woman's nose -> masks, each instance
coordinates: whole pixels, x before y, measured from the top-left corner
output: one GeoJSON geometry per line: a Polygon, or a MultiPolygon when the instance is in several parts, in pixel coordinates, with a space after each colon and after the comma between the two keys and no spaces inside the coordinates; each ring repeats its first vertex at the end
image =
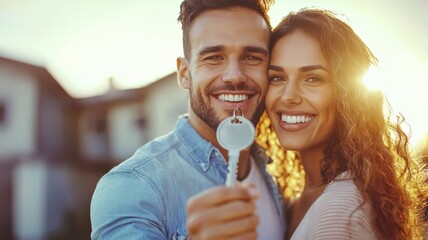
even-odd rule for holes
{"type": "Polygon", "coordinates": [[[286,104],[290,104],[295,105],[301,103],[302,100],[300,87],[299,87],[298,83],[290,81],[289,80],[285,86],[280,99],[281,99],[282,102],[286,104]]]}

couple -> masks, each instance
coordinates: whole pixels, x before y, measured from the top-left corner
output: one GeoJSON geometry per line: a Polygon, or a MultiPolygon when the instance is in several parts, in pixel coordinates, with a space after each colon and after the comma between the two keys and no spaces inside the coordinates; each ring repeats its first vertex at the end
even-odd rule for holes
{"type": "Polygon", "coordinates": [[[141,147],[132,157],[113,169],[98,182],[91,204],[92,239],[334,239],[410,239],[418,237],[418,208],[422,203],[414,199],[424,193],[416,180],[417,163],[412,160],[407,150],[407,137],[400,128],[400,122],[394,124],[384,117],[384,102],[380,93],[368,91],[363,84],[362,75],[376,60],[371,52],[350,27],[325,10],[304,10],[287,16],[272,32],[267,12],[271,1],[251,0],[185,0],[181,5],[179,18],[183,28],[183,44],[185,57],[177,59],[179,84],[189,91],[190,103],[189,114],[180,118],[172,132],[141,147]],[[243,183],[233,187],[224,187],[227,170],[227,152],[219,146],[215,134],[217,126],[238,107],[255,124],[259,123],[257,142],[268,149],[267,154],[276,153],[273,164],[284,172],[278,177],[286,180],[283,190],[289,190],[289,182],[296,181],[305,187],[291,200],[285,198],[286,208],[274,182],[265,169],[269,159],[257,144],[241,152],[237,178],[243,183]],[[304,171],[304,180],[299,180],[299,172],[289,168],[304,171]]]}

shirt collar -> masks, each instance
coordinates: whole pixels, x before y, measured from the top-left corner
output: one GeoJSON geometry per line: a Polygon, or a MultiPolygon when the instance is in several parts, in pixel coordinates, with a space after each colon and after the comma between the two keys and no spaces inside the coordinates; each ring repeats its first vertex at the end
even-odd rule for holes
{"type": "Polygon", "coordinates": [[[193,156],[195,156],[202,169],[205,171],[208,169],[212,155],[221,156],[216,148],[209,142],[205,139],[200,136],[190,123],[188,119],[188,114],[179,117],[179,119],[176,125],[176,134],[182,141],[187,147],[187,148],[193,156]]]}
{"type": "MultiPolygon", "coordinates": [[[[188,115],[186,114],[181,116],[180,116],[178,121],[176,125],[176,134],[182,141],[187,147],[192,155],[196,156],[196,158],[203,171],[207,171],[210,165],[210,160],[213,158],[222,158],[222,162],[224,159],[221,155],[220,151],[209,142],[205,139],[200,136],[190,123],[188,119],[188,115]]],[[[268,164],[273,161],[265,154],[265,150],[260,146],[255,143],[251,146],[250,155],[254,157],[257,164],[264,168],[268,164]]]]}

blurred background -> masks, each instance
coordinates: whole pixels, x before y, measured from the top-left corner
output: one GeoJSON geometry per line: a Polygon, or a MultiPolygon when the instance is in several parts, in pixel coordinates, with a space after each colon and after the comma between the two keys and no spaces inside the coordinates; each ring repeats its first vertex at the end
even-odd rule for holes
{"type": "MultiPolygon", "coordinates": [[[[139,146],[172,129],[178,116],[187,111],[187,93],[176,85],[175,58],[182,55],[181,27],[177,22],[180,0],[72,0],[0,0],[0,204],[0,239],[90,239],[89,205],[92,193],[100,177],[113,167],[130,156],[139,146]]],[[[356,0],[277,0],[270,13],[274,27],[287,12],[306,7],[321,7],[340,13],[345,21],[349,23],[379,58],[380,66],[368,79],[368,87],[385,92],[395,110],[405,116],[411,131],[411,141],[415,155],[427,154],[428,112],[427,90],[428,86],[428,48],[428,22],[426,18],[427,6],[424,0],[375,0],[363,2],[356,0]]]]}

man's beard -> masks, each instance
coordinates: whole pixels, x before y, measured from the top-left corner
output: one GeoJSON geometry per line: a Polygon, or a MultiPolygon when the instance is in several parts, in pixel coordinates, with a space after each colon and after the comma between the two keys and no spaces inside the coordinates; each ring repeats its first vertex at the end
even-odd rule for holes
{"type": "MultiPolygon", "coordinates": [[[[215,111],[209,104],[208,102],[205,102],[201,91],[195,90],[195,93],[193,90],[193,80],[190,75],[190,89],[189,93],[190,97],[190,105],[194,113],[209,126],[215,131],[220,124],[222,120],[220,120],[215,111]]],[[[249,116],[244,116],[249,118],[251,122],[256,126],[264,110],[264,97],[261,103],[259,103],[254,112],[249,116]]],[[[249,87],[244,84],[236,86],[230,85],[226,85],[221,89],[226,90],[235,90],[254,89],[254,87],[249,87]]],[[[209,96],[209,92],[208,89],[205,89],[205,95],[209,96]]],[[[233,114],[233,110],[230,111],[230,116],[234,115],[233,114]]],[[[261,92],[258,88],[256,92],[261,92]]]]}

